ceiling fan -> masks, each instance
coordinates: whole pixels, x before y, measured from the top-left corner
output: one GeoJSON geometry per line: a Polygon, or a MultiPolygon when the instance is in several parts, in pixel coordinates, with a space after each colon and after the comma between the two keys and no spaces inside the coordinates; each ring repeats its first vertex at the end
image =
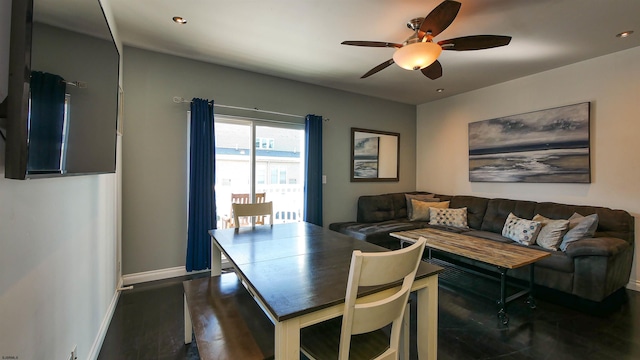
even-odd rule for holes
{"type": "Polygon", "coordinates": [[[382,70],[395,63],[406,70],[420,70],[427,77],[434,80],[442,76],[442,66],[437,59],[442,50],[466,51],[485,49],[509,45],[511,36],[493,35],[477,35],[460,37],[441,41],[434,43],[433,39],[448,27],[458,14],[461,5],[458,1],[445,0],[434,9],[424,18],[420,17],[410,20],[406,25],[415,32],[402,43],[395,43],[375,41],[344,41],[340,44],[346,45],[370,47],[381,47],[396,48],[393,58],[378,65],[367,72],[360,78],[366,78],[382,70]]]}

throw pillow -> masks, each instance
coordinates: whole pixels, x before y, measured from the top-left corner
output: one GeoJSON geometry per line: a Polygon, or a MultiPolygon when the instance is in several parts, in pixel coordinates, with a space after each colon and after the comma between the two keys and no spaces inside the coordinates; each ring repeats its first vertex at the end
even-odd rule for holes
{"type": "Polygon", "coordinates": [[[413,199],[420,201],[429,202],[440,202],[440,199],[433,197],[436,195],[434,194],[405,194],[406,201],[407,205],[407,218],[410,219],[413,215],[413,207],[411,201],[413,199]]]}
{"type": "Polygon", "coordinates": [[[569,231],[564,236],[560,247],[561,251],[565,251],[569,243],[584,238],[593,237],[598,226],[599,219],[597,214],[593,214],[585,217],[575,212],[569,219],[569,231]]]}
{"type": "Polygon", "coordinates": [[[468,228],[467,221],[467,207],[454,209],[444,208],[438,208],[430,207],[430,220],[429,224],[434,225],[449,226],[461,228],[468,228]]]}
{"type": "Polygon", "coordinates": [[[541,247],[552,250],[558,250],[558,246],[559,246],[564,234],[568,231],[569,224],[569,220],[553,220],[538,214],[531,220],[541,222],[541,228],[536,239],[536,243],[541,247]]]}
{"type": "Polygon", "coordinates": [[[412,217],[408,220],[415,221],[429,221],[430,217],[430,210],[429,212],[430,207],[437,208],[449,208],[449,201],[441,202],[426,202],[420,201],[413,199],[411,199],[413,210],[412,217]]]}
{"type": "Polygon", "coordinates": [[[540,222],[520,218],[511,213],[510,213],[506,221],[502,231],[502,235],[521,244],[530,245],[534,243],[539,230],[540,230],[540,222]]]}

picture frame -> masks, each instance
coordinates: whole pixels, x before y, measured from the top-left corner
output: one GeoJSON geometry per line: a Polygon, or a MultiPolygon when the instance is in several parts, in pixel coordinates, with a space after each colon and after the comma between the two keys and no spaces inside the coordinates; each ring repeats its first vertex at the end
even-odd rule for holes
{"type": "Polygon", "coordinates": [[[395,182],[399,181],[399,172],[400,134],[398,133],[366,129],[358,128],[351,128],[351,182],[395,182]]]}
{"type": "Polygon", "coordinates": [[[591,183],[590,150],[590,102],[570,105],[469,123],[469,182],[513,182],[536,183],[591,183]]]}

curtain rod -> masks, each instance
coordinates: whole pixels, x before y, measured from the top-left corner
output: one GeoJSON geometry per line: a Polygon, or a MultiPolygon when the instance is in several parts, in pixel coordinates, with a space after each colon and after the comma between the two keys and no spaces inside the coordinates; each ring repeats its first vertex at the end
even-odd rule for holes
{"type": "Polygon", "coordinates": [[[63,80],[61,81],[67,85],[76,87],[81,88],[86,88],[88,87],[86,82],[80,81],[69,81],[63,80]]]}
{"type": "MultiPolygon", "coordinates": [[[[218,104],[213,102],[213,106],[222,108],[226,108],[240,110],[253,111],[262,113],[266,113],[276,115],[288,116],[290,117],[303,118],[303,119],[307,116],[277,112],[265,110],[262,110],[258,108],[250,108],[218,104]]],[[[174,103],[190,103],[192,102],[181,97],[176,96],[172,98],[174,103]]]]}

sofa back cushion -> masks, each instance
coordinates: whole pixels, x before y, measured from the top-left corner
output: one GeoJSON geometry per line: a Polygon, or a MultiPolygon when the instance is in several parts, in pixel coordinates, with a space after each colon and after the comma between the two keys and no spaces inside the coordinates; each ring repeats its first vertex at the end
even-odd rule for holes
{"type": "Polygon", "coordinates": [[[430,194],[426,192],[403,192],[399,193],[392,193],[377,195],[368,195],[360,196],[358,200],[357,217],[357,222],[362,223],[369,223],[399,219],[407,219],[407,211],[405,194],[430,194]]]}
{"type": "Polygon", "coordinates": [[[510,213],[511,213],[520,218],[527,219],[531,219],[536,215],[535,211],[537,203],[536,202],[506,199],[501,199],[490,199],[487,205],[487,209],[480,230],[501,233],[506,220],[510,213]]]}
{"type": "Polygon", "coordinates": [[[485,215],[489,199],[487,198],[471,196],[453,196],[450,200],[449,208],[467,208],[467,218],[468,226],[473,229],[480,230],[483,219],[485,215]]]}
{"type": "Polygon", "coordinates": [[[634,217],[624,210],[614,210],[609,208],[590,206],[567,205],[549,202],[542,202],[537,204],[535,211],[536,213],[551,219],[568,219],[575,213],[585,216],[596,214],[598,215],[598,225],[595,235],[597,237],[613,237],[622,239],[633,245],[634,239],[634,217]]]}
{"type": "Polygon", "coordinates": [[[486,212],[482,225],[481,230],[500,233],[510,212],[519,217],[526,219],[531,219],[538,214],[550,219],[568,219],[576,212],[581,215],[586,216],[593,214],[598,214],[599,221],[595,236],[598,237],[614,237],[622,239],[632,244],[634,241],[634,218],[627,212],[623,210],[614,210],[602,207],[570,205],[547,202],[538,203],[529,201],[502,199],[489,199],[486,212]]]}
{"type": "Polygon", "coordinates": [[[394,218],[394,212],[393,199],[391,194],[384,194],[380,195],[361,196],[358,201],[357,223],[370,223],[390,220],[394,218]]]}

